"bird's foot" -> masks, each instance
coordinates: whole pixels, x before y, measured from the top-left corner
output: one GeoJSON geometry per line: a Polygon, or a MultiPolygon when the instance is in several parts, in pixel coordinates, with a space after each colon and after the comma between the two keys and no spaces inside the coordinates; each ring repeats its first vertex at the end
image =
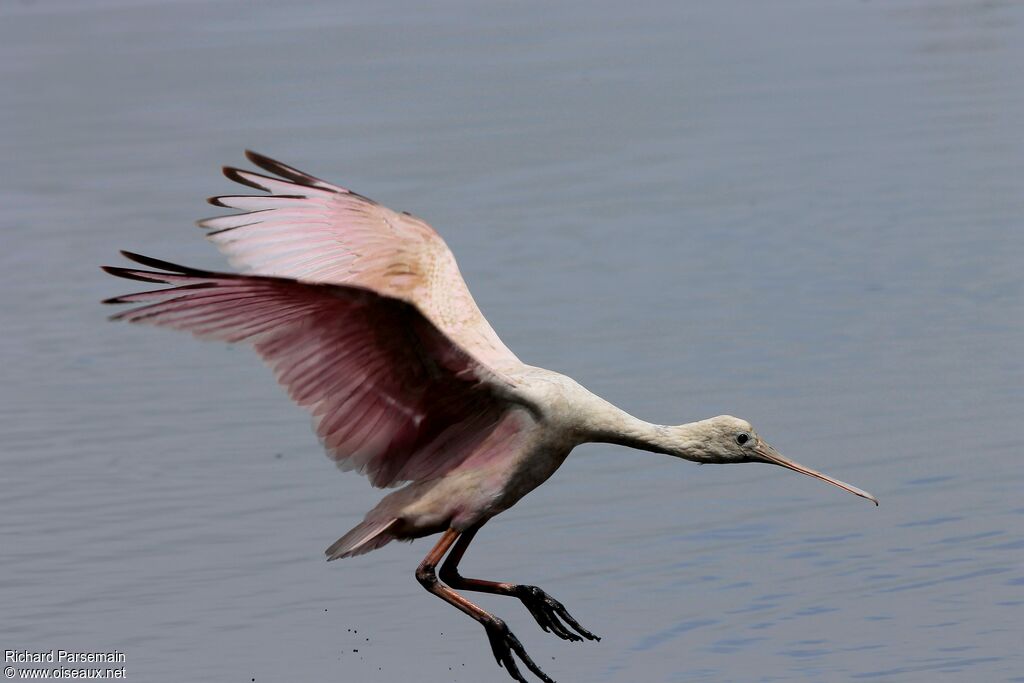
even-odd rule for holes
{"type": "Polygon", "coordinates": [[[570,641],[595,640],[600,641],[599,637],[583,627],[570,615],[561,603],[536,586],[520,585],[515,588],[514,595],[520,599],[544,631],[550,631],[560,638],[570,641]]]}
{"type": "Polygon", "coordinates": [[[546,683],[555,683],[529,656],[516,636],[510,631],[505,623],[499,619],[482,622],[487,633],[494,656],[499,666],[503,667],[513,679],[522,683],[528,683],[520,671],[513,656],[513,651],[530,671],[546,683]]]}

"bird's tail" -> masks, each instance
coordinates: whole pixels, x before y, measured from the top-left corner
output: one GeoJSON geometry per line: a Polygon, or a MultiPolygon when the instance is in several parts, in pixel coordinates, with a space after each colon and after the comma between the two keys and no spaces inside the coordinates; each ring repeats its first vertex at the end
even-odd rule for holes
{"type": "Polygon", "coordinates": [[[372,551],[396,539],[396,535],[393,533],[395,525],[399,522],[398,518],[366,519],[340,538],[325,551],[328,561],[359,555],[372,551]]]}

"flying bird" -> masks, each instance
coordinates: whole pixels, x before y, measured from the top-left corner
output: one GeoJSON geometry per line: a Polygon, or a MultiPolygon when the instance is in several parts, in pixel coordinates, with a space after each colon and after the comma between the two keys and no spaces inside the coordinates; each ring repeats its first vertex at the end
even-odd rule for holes
{"type": "Polygon", "coordinates": [[[543,630],[569,641],[599,640],[546,592],[534,586],[462,577],[457,566],[480,527],[548,479],[577,445],[589,442],[612,443],[702,463],[770,463],[816,478],[878,504],[871,494],[786,458],[759,436],[748,421],[725,415],[674,426],[651,424],[622,411],[565,375],[523,363],[503,344],[474,301],[445,242],[426,222],[406,212],[395,212],[366,197],[259,154],[246,152],[247,159],[270,175],[225,166],[227,178],[265,193],[211,197],[210,203],[239,212],[199,221],[207,236],[242,274],[201,270],[127,252],[125,257],[145,267],[103,267],[112,276],[167,286],[105,300],[109,304],[140,304],[111,318],[184,330],[204,339],[249,343],[270,366],[292,399],[312,413],[315,429],[329,457],[343,470],[358,470],[376,487],[403,486],[383,498],[362,521],[325,550],[329,561],[362,554],[391,542],[442,534],[414,574],[423,587],[483,625],[496,661],[513,679],[526,683],[516,659],[541,680],[552,683],[501,619],[477,606],[455,590],[475,591],[519,598],[543,630]]]}

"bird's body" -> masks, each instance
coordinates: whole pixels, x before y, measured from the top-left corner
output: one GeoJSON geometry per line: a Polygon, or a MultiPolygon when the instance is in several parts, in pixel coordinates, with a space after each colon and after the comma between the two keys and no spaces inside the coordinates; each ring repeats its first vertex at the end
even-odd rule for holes
{"type": "Polygon", "coordinates": [[[535,587],[462,578],[456,565],[480,527],[548,479],[578,444],[604,441],[704,463],[767,462],[813,476],[876,502],[871,495],[782,457],[744,421],[727,415],[675,426],[652,425],[627,414],[563,374],[524,364],[502,343],[473,300],[450,250],[429,224],[409,214],[395,212],[353,192],[255,153],[246,155],[274,177],[226,167],[228,178],[271,194],[220,196],[209,201],[243,212],[199,221],[211,239],[244,274],[203,271],[125,252],[130,259],[157,270],[105,267],[108,272],[125,278],[174,286],[109,299],[108,303],[144,303],[113,317],[186,330],[203,338],[250,343],[269,364],[294,400],[310,411],[326,452],[343,469],[357,469],[377,487],[405,485],[387,496],[356,526],[327,549],[328,559],[359,555],[388,543],[442,533],[441,539],[417,570],[417,578],[428,589],[479,621],[485,627],[497,661],[522,682],[513,653],[540,679],[549,681],[502,622],[453,591],[452,587],[514,596],[523,601],[542,627],[567,640],[597,639],[569,615],[562,605],[535,587]],[[433,569],[448,554],[439,579],[433,569]]]}
{"type": "Polygon", "coordinates": [[[510,400],[515,401],[508,423],[494,433],[476,454],[443,476],[411,484],[387,496],[368,516],[367,522],[398,521],[388,532],[398,539],[415,538],[452,528],[462,531],[480,525],[511,506],[549,478],[562,464],[573,449],[580,444],[600,439],[599,423],[604,418],[621,421],[626,415],[567,376],[540,368],[523,365],[518,371],[507,375],[515,384],[510,390],[510,400]]]}

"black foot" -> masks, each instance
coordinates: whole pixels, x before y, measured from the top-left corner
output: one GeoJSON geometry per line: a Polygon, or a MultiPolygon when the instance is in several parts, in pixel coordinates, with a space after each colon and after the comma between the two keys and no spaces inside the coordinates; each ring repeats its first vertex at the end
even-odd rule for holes
{"type": "Polygon", "coordinates": [[[561,603],[536,586],[518,585],[514,593],[524,604],[544,631],[549,631],[561,638],[570,641],[595,640],[599,642],[600,638],[583,627],[570,615],[561,603]],[[569,627],[577,632],[571,631],[569,627]]]}
{"type": "Polygon", "coordinates": [[[506,670],[513,679],[522,683],[528,683],[519,670],[512,653],[514,652],[530,671],[546,683],[555,683],[548,675],[543,672],[528,655],[518,639],[507,627],[503,621],[496,619],[492,622],[483,622],[497,663],[506,670]]]}

